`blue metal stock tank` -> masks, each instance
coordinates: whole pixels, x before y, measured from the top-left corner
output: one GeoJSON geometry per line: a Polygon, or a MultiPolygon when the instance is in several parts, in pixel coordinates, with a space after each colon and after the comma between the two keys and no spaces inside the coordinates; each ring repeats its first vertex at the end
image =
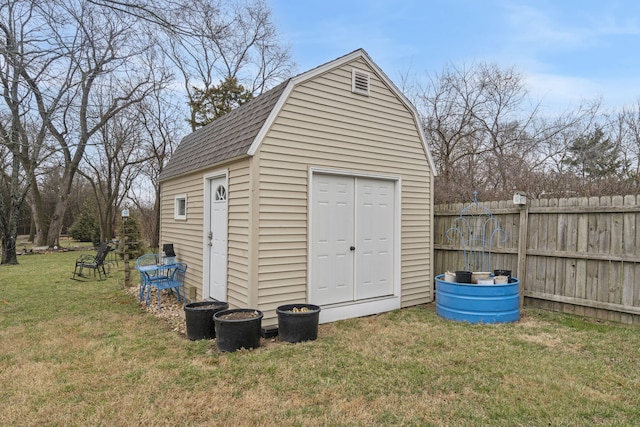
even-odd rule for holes
{"type": "Polygon", "coordinates": [[[446,319],[472,323],[504,323],[515,322],[520,319],[520,281],[516,278],[511,278],[507,284],[487,284],[489,285],[450,282],[444,281],[444,274],[436,276],[436,311],[438,315],[446,319]]]}

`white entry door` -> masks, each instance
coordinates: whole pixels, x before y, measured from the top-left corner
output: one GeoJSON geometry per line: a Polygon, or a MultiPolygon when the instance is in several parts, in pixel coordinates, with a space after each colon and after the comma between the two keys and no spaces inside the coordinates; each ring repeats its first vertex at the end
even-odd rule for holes
{"type": "Polygon", "coordinates": [[[394,293],[395,197],[395,182],[390,180],[323,174],[314,174],[312,188],[312,216],[310,229],[311,253],[310,302],[319,305],[345,303],[390,295],[394,293]]]}
{"type": "Polygon", "coordinates": [[[209,281],[209,292],[208,297],[221,301],[227,301],[227,240],[228,236],[227,221],[227,211],[228,207],[226,181],[226,177],[221,177],[210,180],[209,191],[210,191],[209,224],[207,237],[208,253],[209,281]]]}

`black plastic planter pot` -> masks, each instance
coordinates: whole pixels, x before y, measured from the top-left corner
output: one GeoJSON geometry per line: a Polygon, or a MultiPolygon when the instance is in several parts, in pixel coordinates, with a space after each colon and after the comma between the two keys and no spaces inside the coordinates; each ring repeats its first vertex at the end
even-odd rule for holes
{"type": "Polygon", "coordinates": [[[228,303],[215,301],[202,301],[186,304],[184,308],[185,312],[187,335],[189,340],[193,340],[210,339],[215,338],[215,328],[213,316],[216,312],[228,309],[228,303]]]}
{"type": "Polygon", "coordinates": [[[264,314],[261,311],[253,309],[233,309],[220,311],[214,314],[213,319],[215,324],[216,340],[217,346],[220,351],[227,352],[232,352],[243,348],[248,349],[256,348],[260,346],[260,340],[261,322],[264,314]]]}
{"type": "Polygon", "coordinates": [[[456,282],[461,283],[471,283],[472,281],[472,272],[468,271],[457,271],[455,272],[456,278],[456,282]]]}
{"type": "Polygon", "coordinates": [[[320,307],[316,305],[306,304],[290,304],[279,306],[276,310],[278,321],[278,334],[280,341],[284,341],[294,343],[313,340],[317,339],[320,307]]]}

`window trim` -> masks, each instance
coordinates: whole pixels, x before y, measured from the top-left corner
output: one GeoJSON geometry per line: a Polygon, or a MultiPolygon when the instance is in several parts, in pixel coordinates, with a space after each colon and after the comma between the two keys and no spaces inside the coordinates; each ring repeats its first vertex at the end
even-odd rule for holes
{"type": "Polygon", "coordinates": [[[187,220],[187,195],[185,194],[182,194],[174,196],[174,219],[177,220],[187,220]],[[184,212],[180,214],[180,202],[184,200],[184,212]]]}

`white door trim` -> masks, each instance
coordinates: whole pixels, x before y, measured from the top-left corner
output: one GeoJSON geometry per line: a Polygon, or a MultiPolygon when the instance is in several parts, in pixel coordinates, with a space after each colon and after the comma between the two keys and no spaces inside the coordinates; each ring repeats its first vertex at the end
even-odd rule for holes
{"type": "MultiPolygon", "coordinates": [[[[224,178],[225,186],[227,190],[227,194],[229,194],[228,187],[228,169],[223,170],[204,175],[203,180],[204,178],[204,205],[202,245],[202,267],[203,271],[202,292],[203,299],[208,299],[210,294],[210,285],[211,275],[209,257],[209,242],[208,235],[211,230],[211,205],[212,181],[220,178],[224,178]]],[[[227,220],[227,236],[228,234],[228,218],[227,220]]]]}
{"type": "Polygon", "coordinates": [[[357,178],[362,177],[392,181],[394,182],[395,203],[394,210],[394,252],[393,295],[384,297],[375,298],[347,303],[335,304],[323,306],[320,315],[320,324],[344,319],[370,315],[401,308],[401,219],[402,181],[401,176],[366,172],[316,167],[310,167],[308,171],[308,215],[309,213],[307,236],[307,299],[311,294],[313,283],[312,259],[311,228],[313,221],[313,186],[314,174],[344,175],[357,178]]]}

